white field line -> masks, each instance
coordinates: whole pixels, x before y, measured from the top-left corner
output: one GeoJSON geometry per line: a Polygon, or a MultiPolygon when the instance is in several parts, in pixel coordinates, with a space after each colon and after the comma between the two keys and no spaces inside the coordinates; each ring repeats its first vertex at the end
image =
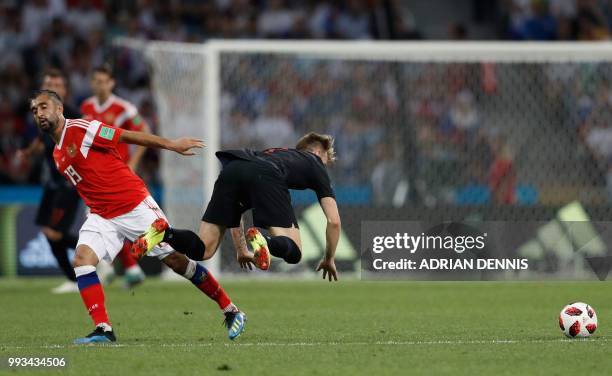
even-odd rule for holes
{"type": "Polygon", "coordinates": [[[164,344],[147,344],[143,343],[131,344],[120,343],[116,344],[100,345],[85,345],[57,344],[34,346],[10,346],[0,345],[0,353],[7,350],[26,349],[30,350],[41,349],[61,349],[86,347],[87,348],[143,348],[150,347],[173,348],[188,348],[211,347],[221,346],[228,347],[275,347],[279,346],[300,347],[331,346],[425,346],[448,345],[479,345],[483,344],[490,345],[521,344],[546,343],[574,343],[578,342],[597,343],[608,342],[608,338],[597,338],[593,339],[552,339],[530,340],[507,340],[503,339],[491,340],[448,340],[426,341],[385,341],[363,342],[296,342],[292,343],[272,342],[242,342],[215,344],[213,343],[186,343],[164,344]]]}

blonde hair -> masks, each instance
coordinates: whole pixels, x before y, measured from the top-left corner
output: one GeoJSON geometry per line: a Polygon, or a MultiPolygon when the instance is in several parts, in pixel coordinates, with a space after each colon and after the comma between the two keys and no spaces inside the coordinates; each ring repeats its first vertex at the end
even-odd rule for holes
{"type": "Polygon", "coordinates": [[[317,143],[321,145],[323,149],[326,153],[330,164],[334,162],[336,158],[334,147],[334,138],[330,135],[323,134],[319,134],[314,132],[310,132],[299,139],[296,145],[296,150],[306,150],[310,147],[317,143]]]}

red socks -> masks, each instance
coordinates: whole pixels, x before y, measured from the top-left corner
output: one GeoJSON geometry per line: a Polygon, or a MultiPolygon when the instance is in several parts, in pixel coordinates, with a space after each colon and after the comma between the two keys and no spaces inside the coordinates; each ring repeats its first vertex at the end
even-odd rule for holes
{"type": "Polygon", "coordinates": [[[118,255],[119,259],[120,259],[123,265],[125,270],[126,270],[136,265],[137,265],[137,260],[131,255],[130,250],[130,249],[132,245],[131,241],[125,240],[122,248],[118,255]]]}
{"type": "Polygon", "coordinates": [[[212,275],[206,268],[199,264],[196,264],[195,272],[192,278],[190,278],[192,283],[209,297],[217,303],[222,310],[226,310],[231,304],[231,300],[223,289],[212,275]]]}
{"type": "Polygon", "coordinates": [[[105,306],[105,299],[104,292],[99,280],[94,266],[84,266],[80,267],[76,267],[75,272],[80,293],[85,306],[95,325],[103,323],[110,324],[107,312],[105,306]]]}

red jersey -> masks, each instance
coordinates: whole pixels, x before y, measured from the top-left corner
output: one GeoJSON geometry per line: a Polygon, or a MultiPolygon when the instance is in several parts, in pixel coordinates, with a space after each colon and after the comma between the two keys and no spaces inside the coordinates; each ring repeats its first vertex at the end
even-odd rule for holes
{"type": "MultiPolygon", "coordinates": [[[[100,104],[97,97],[93,96],[85,100],[81,105],[80,110],[84,119],[89,121],[94,120],[120,128],[132,131],[143,131],[144,125],[135,106],[128,102],[112,94],[103,104],[100,104]]],[[[130,157],[130,149],[128,144],[121,143],[117,148],[119,153],[123,160],[127,162],[130,157]]]]}
{"type": "Polygon", "coordinates": [[[53,156],[56,166],[65,178],[75,186],[79,194],[92,212],[108,219],[127,213],[141,203],[149,194],[144,182],[132,172],[125,162],[120,156],[118,150],[120,136],[123,130],[97,121],[86,121],[82,119],[67,119],[59,142],[54,149],[53,156]]]}

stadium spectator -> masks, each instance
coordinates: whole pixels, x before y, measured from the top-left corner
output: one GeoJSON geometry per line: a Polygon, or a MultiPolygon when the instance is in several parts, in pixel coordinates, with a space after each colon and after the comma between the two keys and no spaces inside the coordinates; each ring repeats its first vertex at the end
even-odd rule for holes
{"type": "Polygon", "coordinates": [[[23,119],[16,115],[8,101],[2,100],[0,104],[0,184],[24,183],[27,178],[29,164],[28,160],[17,157],[17,152],[25,145],[25,141],[20,134],[24,124],[23,119]]]}
{"type": "Polygon", "coordinates": [[[371,30],[370,15],[365,6],[364,1],[358,0],[350,0],[346,2],[346,7],[339,12],[334,30],[334,34],[341,39],[372,39],[372,34],[371,30]]]}
{"type": "Polygon", "coordinates": [[[376,163],[373,168],[370,180],[372,188],[373,204],[380,206],[389,206],[399,204],[400,207],[405,201],[408,191],[407,187],[408,183],[404,170],[397,154],[396,148],[389,147],[389,143],[379,143],[376,147],[376,163]]]}
{"type": "Polygon", "coordinates": [[[577,2],[576,29],[576,39],[581,40],[607,40],[609,37],[609,23],[596,1],[590,0],[578,0],[577,2]]]}
{"type": "Polygon", "coordinates": [[[288,147],[292,146],[296,139],[294,127],[286,113],[286,109],[279,100],[269,101],[263,114],[258,117],[252,125],[252,131],[251,135],[254,139],[250,141],[257,145],[256,149],[264,149],[272,147],[288,147]]]}
{"type": "Polygon", "coordinates": [[[474,135],[479,125],[480,117],[475,102],[473,94],[468,90],[462,90],[456,97],[441,125],[442,132],[455,142],[464,143],[472,141],[474,135]]]}
{"type": "Polygon", "coordinates": [[[15,10],[10,10],[6,8],[0,8],[0,69],[4,69],[7,65],[20,65],[23,63],[21,52],[27,44],[26,35],[22,30],[21,21],[15,10]]]}
{"type": "MultiPolygon", "coordinates": [[[[258,1],[254,0],[182,1],[139,0],[130,2],[93,0],[28,0],[0,2],[0,96],[11,103],[8,119],[26,119],[23,102],[46,67],[57,66],[70,73],[73,106],[90,95],[88,74],[94,66],[112,59],[118,73],[117,92],[139,105],[154,106],[146,59],[133,50],[113,48],[110,43],[114,36],[125,36],[143,40],[154,39],[202,42],[209,38],[257,38],[418,39],[428,37],[426,20],[418,20],[416,10],[404,1],[353,0],[345,2],[318,0],[303,1],[287,0],[258,1]]],[[[399,74],[391,65],[377,66],[348,61],[300,62],[290,58],[267,59],[264,65],[258,56],[243,56],[223,63],[229,77],[223,77],[223,95],[229,104],[222,119],[223,146],[256,139],[266,144],[271,136],[292,139],[292,135],[310,130],[338,135],[338,151],[347,153],[333,170],[337,184],[369,185],[372,179],[369,172],[357,174],[353,171],[371,170],[378,164],[375,156],[362,150],[375,150],[381,141],[406,126],[413,126],[418,149],[419,167],[457,169],[457,163],[475,158],[476,144],[485,142],[486,124],[479,124],[488,114],[484,111],[480,69],[475,64],[451,64],[445,65],[414,64],[399,74]],[[228,131],[249,134],[226,137],[228,131]],[[475,134],[475,146],[465,144],[475,134]]],[[[510,20],[501,33],[494,28],[484,32],[481,25],[458,19],[438,26],[450,39],[511,37],[517,39],[599,40],[608,38],[611,12],[606,2],[597,0],[506,0],[498,11],[510,20]]],[[[558,63],[544,67],[551,103],[573,114],[559,119],[579,129],[591,112],[595,99],[589,74],[573,65],[566,69],[558,63]]],[[[10,149],[6,145],[32,139],[34,130],[26,125],[5,132],[2,160],[10,160],[10,149]]],[[[581,133],[582,147],[590,151],[598,149],[593,141],[597,126],[581,133]]],[[[145,178],[157,182],[155,174],[156,153],[147,153],[145,178]]],[[[491,163],[484,163],[468,174],[485,184],[491,163]]],[[[428,186],[443,185],[450,190],[462,180],[434,181],[428,186]]],[[[486,93],[491,98],[504,96],[504,87],[500,84],[486,93]]],[[[5,164],[2,173],[12,182],[24,180],[19,176],[13,178],[5,164]]],[[[150,116],[154,118],[155,108],[150,107],[150,116]]]]}
{"type": "Polygon", "coordinates": [[[516,31],[519,38],[527,40],[540,40],[544,41],[549,40],[555,40],[557,37],[557,19],[551,15],[548,2],[547,0],[531,0],[531,14],[525,18],[523,22],[519,24],[516,31]]]}
{"type": "Polygon", "coordinates": [[[21,11],[21,22],[27,43],[33,43],[37,41],[44,30],[49,26],[51,21],[56,17],[61,16],[65,10],[65,5],[63,0],[31,0],[26,2],[21,11]]]}
{"type": "Polygon", "coordinates": [[[299,17],[299,11],[287,7],[284,0],[270,0],[268,3],[268,7],[261,12],[258,17],[257,26],[258,36],[265,38],[278,38],[287,37],[294,28],[298,17],[299,17]]]}
{"type": "Polygon", "coordinates": [[[515,203],[516,180],[517,178],[512,151],[506,140],[504,135],[498,133],[491,138],[493,154],[494,158],[490,168],[489,177],[489,187],[491,191],[492,199],[493,203],[500,205],[510,205],[515,203]]]}
{"type": "Polygon", "coordinates": [[[79,35],[86,35],[93,31],[101,30],[106,26],[106,22],[104,12],[100,9],[95,8],[92,0],[79,0],[78,6],[70,8],[69,9],[66,15],[66,20],[79,35]]]}
{"type": "Polygon", "coordinates": [[[465,25],[464,25],[460,23],[454,23],[449,26],[449,30],[448,34],[450,40],[456,40],[458,41],[463,40],[467,40],[468,38],[468,31],[465,25]]]}
{"type": "Polygon", "coordinates": [[[600,88],[594,104],[584,124],[580,129],[585,145],[590,153],[595,166],[599,173],[604,178],[609,201],[612,202],[612,101],[609,84],[605,83],[600,88]]]}

